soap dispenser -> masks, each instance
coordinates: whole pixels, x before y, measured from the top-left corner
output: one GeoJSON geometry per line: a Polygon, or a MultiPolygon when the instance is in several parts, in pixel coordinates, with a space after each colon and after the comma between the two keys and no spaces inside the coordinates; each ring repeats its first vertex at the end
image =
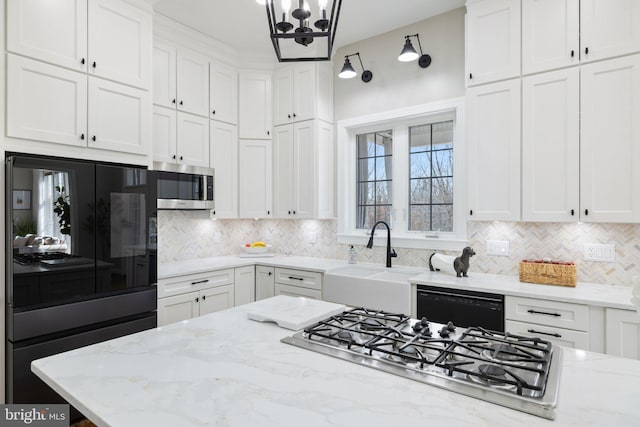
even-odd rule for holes
{"type": "Polygon", "coordinates": [[[351,264],[356,264],[357,258],[356,250],[355,249],[353,245],[351,245],[349,250],[348,253],[348,263],[351,264]]]}

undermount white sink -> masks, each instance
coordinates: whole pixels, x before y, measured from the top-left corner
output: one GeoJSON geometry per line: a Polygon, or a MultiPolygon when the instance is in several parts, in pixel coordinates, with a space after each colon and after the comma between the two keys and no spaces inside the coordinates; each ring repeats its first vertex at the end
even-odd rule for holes
{"type": "Polygon", "coordinates": [[[360,307],[383,310],[389,312],[411,315],[411,296],[409,278],[421,274],[425,270],[397,267],[387,268],[383,266],[369,265],[350,265],[330,270],[325,273],[323,280],[323,298],[328,301],[360,307]]]}

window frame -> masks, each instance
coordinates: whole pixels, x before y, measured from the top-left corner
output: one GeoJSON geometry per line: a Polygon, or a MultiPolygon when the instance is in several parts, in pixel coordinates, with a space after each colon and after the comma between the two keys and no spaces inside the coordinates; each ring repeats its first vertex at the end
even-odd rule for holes
{"type": "MultiPolygon", "coordinates": [[[[338,229],[337,238],[339,244],[366,244],[370,230],[356,229],[357,134],[378,131],[384,128],[393,130],[393,176],[392,238],[394,247],[407,248],[451,250],[458,250],[467,243],[466,229],[467,179],[465,150],[465,98],[461,97],[341,120],[336,125],[337,157],[337,213],[338,229]],[[452,232],[441,232],[409,231],[408,226],[409,194],[409,126],[424,124],[427,117],[431,121],[437,121],[452,115],[455,119],[454,128],[454,211],[453,218],[454,224],[452,232]]],[[[386,244],[386,233],[379,233],[373,241],[376,246],[386,244]]]]}

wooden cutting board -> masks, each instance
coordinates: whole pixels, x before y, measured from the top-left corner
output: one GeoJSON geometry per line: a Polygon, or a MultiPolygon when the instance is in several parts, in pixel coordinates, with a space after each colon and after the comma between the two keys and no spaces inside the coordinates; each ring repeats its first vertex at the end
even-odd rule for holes
{"type": "Polygon", "coordinates": [[[279,295],[274,297],[259,301],[252,304],[248,316],[250,320],[275,322],[279,326],[287,329],[296,330],[300,330],[330,316],[341,313],[346,309],[345,305],[328,302],[304,297],[295,297],[283,295],[279,295]]]}

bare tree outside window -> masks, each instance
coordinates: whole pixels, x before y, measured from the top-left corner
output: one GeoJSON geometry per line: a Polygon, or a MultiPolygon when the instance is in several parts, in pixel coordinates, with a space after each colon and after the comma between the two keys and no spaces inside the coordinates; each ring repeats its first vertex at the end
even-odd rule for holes
{"type": "Polygon", "coordinates": [[[361,134],[357,135],[357,209],[357,221],[356,228],[361,229],[370,229],[376,221],[382,220],[391,225],[390,216],[392,201],[392,130],[361,134]]]}
{"type": "Polygon", "coordinates": [[[409,161],[410,172],[409,205],[409,229],[419,231],[445,231],[449,232],[453,230],[453,120],[448,120],[440,122],[409,127],[409,140],[410,144],[409,161]]]}

